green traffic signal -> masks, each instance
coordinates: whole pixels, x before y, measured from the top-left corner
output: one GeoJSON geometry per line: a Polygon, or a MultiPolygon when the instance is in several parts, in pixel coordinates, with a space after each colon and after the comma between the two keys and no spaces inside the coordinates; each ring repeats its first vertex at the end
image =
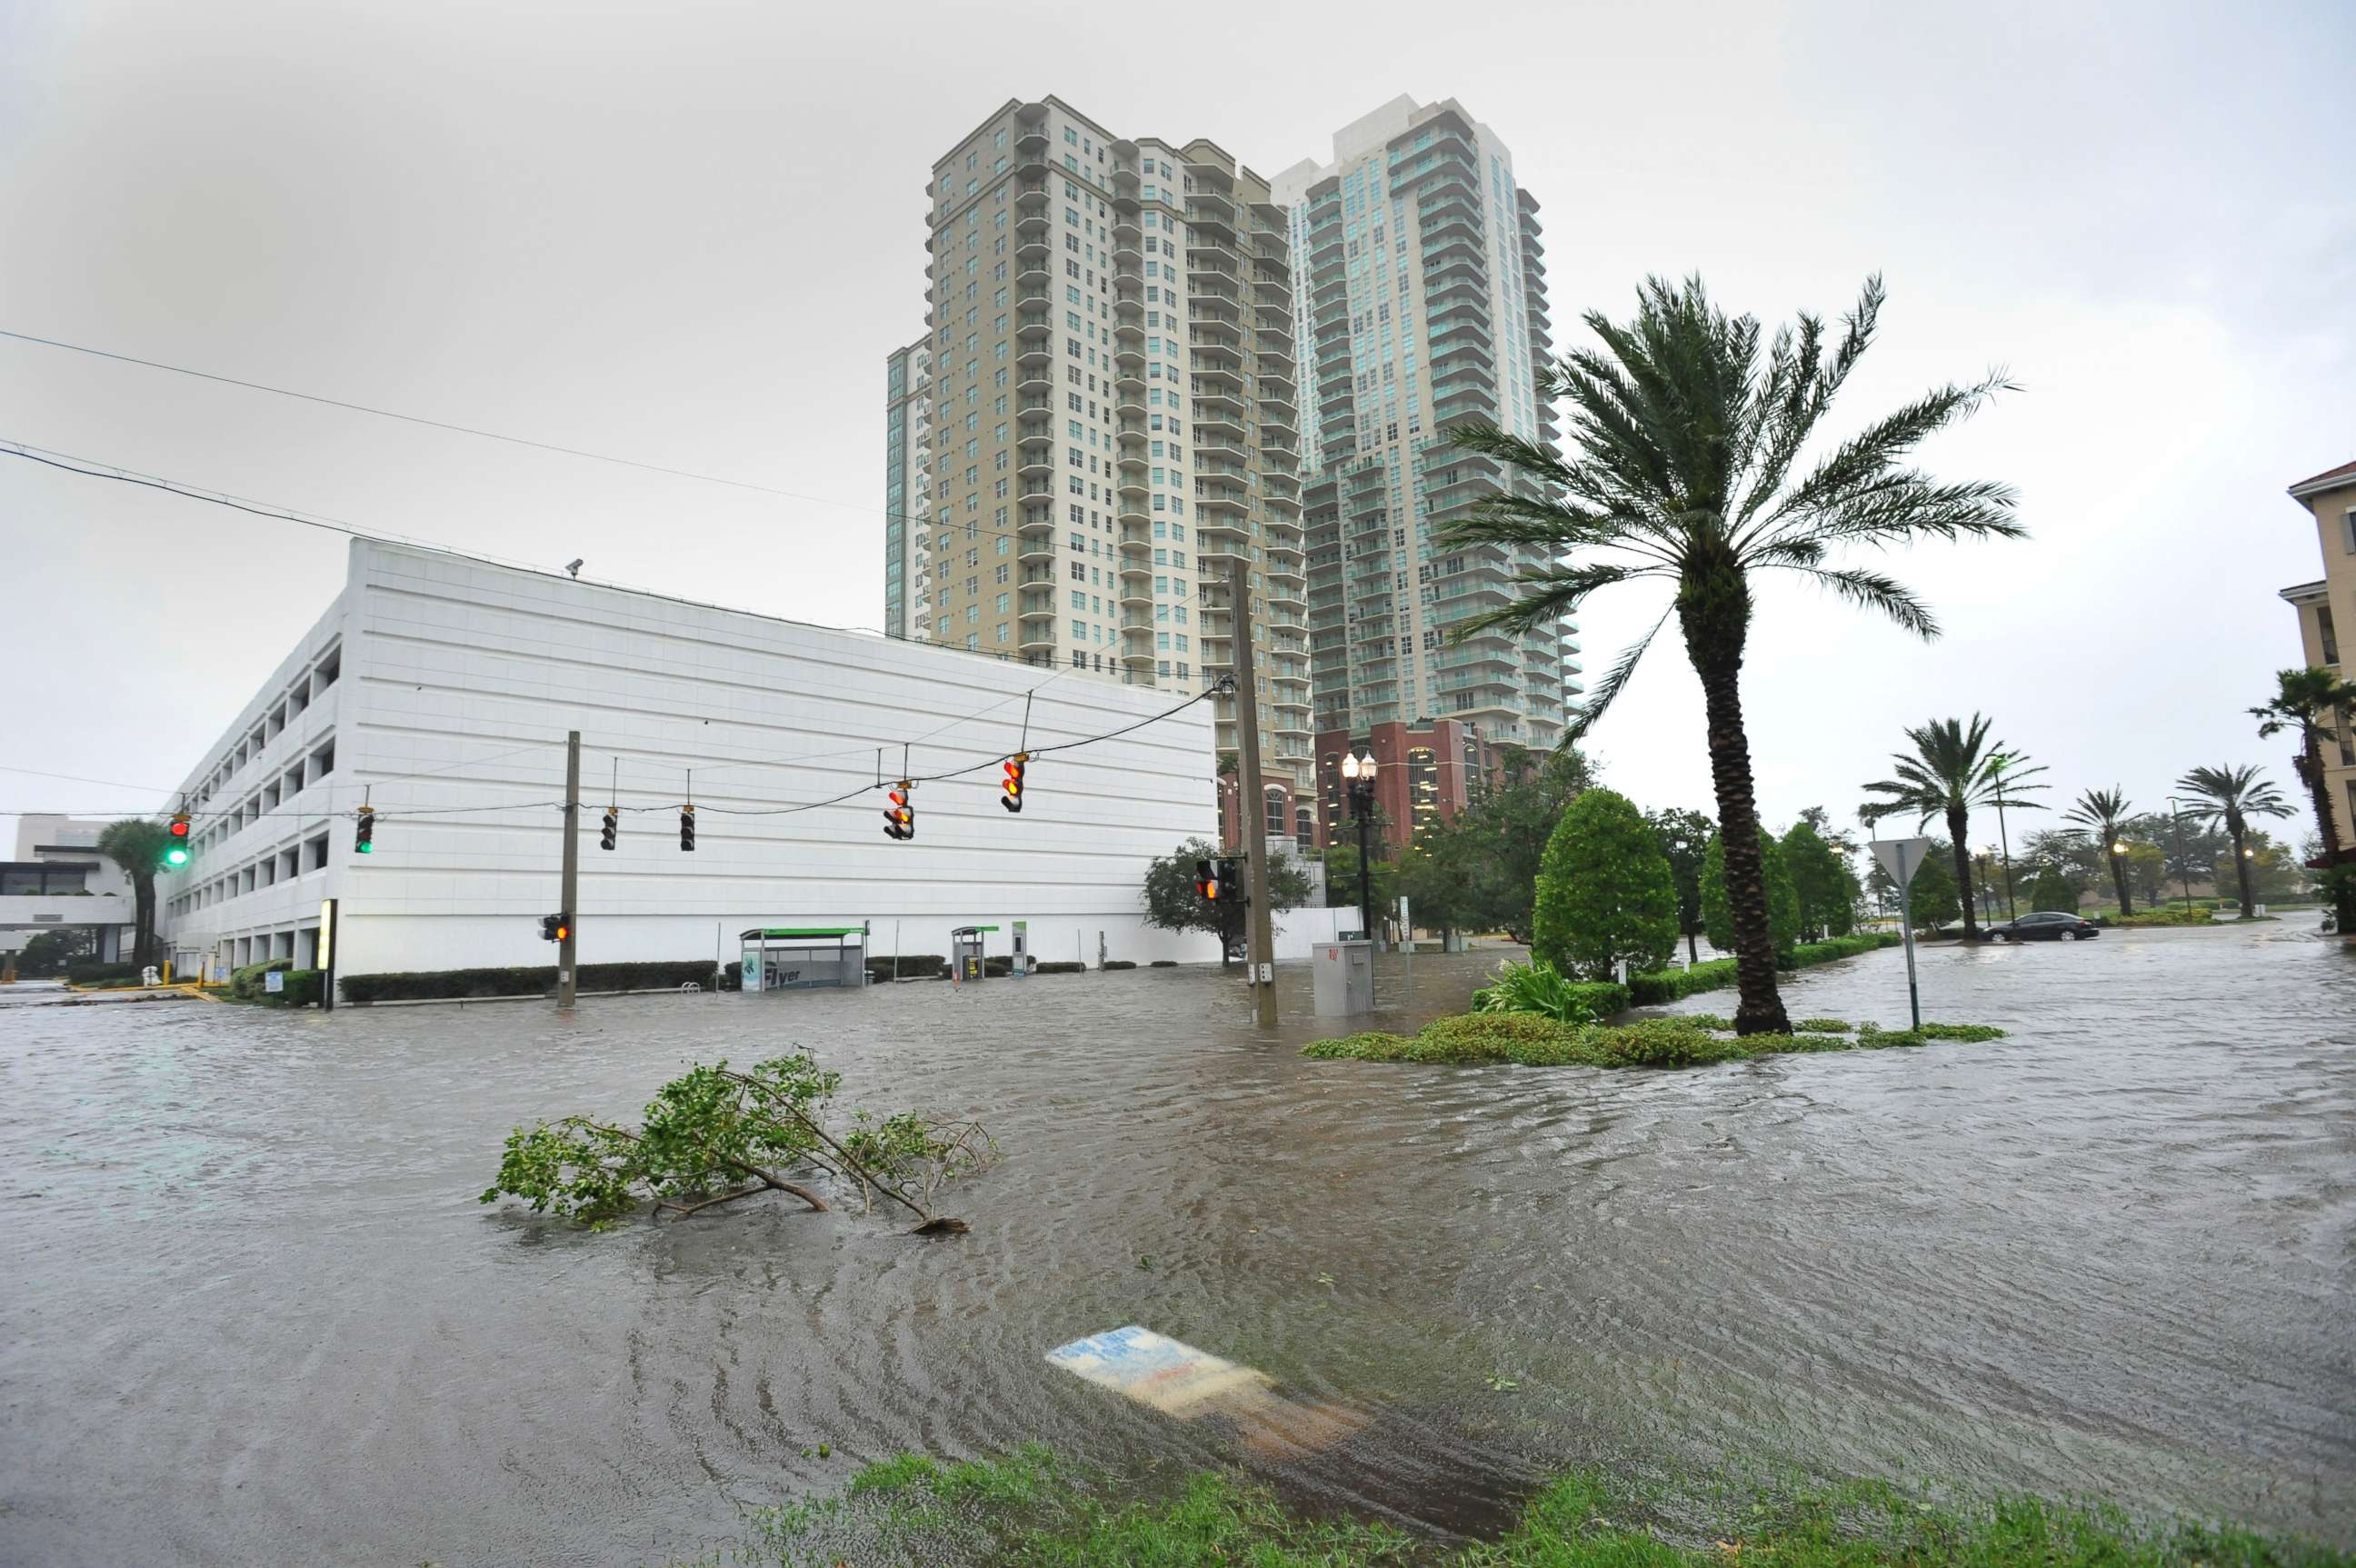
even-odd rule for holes
{"type": "Polygon", "coordinates": [[[175,844],[166,850],[164,859],[166,866],[175,868],[187,865],[190,856],[185,846],[175,844]]]}

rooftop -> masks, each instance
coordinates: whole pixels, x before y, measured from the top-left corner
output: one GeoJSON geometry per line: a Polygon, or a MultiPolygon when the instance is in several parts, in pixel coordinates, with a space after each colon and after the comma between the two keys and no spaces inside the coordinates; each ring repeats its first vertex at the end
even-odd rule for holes
{"type": "Polygon", "coordinates": [[[2356,462],[2351,460],[2289,486],[2287,493],[2295,499],[2304,499],[2310,495],[2338,489],[2356,486],[2356,462]]]}

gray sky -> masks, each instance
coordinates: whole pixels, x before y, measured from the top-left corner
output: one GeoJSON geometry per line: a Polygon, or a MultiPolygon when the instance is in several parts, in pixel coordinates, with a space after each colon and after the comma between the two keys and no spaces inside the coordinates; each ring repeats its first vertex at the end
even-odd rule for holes
{"type": "MultiPolygon", "coordinates": [[[[800,502],[490,443],[0,339],[0,435],[397,533],[606,579],[830,624],[880,623],[883,356],[921,330],[924,184],[931,160],[1005,99],[1056,92],[1125,134],[1212,137],[1265,173],[1329,152],[1330,133],[1395,93],[1456,98],[1501,134],[1544,210],[1558,341],[1590,307],[1624,316],[1642,275],[1700,271],[1722,301],[1775,322],[1805,306],[1837,315],[1869,270],[1889,281],[1883,337],[1844,397],[1849,424],[1933,382],[2006,365],[2025,388],[1923,454],[1933,473],[2017,484],[2032,542],[1922,550],[1893,564],[1935,603],[1948,635],[1928,647],[1798,586],[1765,597],[1745,672],[1762,809],[1777,825],[1813,802],[1846,820],[1910,722],[1982,708],[2069,793],[2117,781],[2150,807],[2190,764],[2253,760],[2292,786],[2284,743],[2257,741],[2244,712],[2297,656],[2294,618],[2275,591],[2320,574],[2314,533],[2284,486],[2356,456],[2356,154],[2345,94],[2356,16],[2347,5],[1304,5],[1195,7],[220,4],[0,3],[0,328],[808,494],[800,502]]],[[[154,787],[175,784],[321,610],[341,578],[344,543],[327,534],[0,457],[0,545],[12,587],[0,637],[10,691],[0,763],[154,787]]],[[[1612,783],[1647,805],[1710,806],[1697,687],[1667,639],[1593,741],[1612,783]]],[[[153,807],[150,793],[0,773],[0,811],[153,807]]],[[[1590,679],[1661,607],[1633,589],[1582,615],[1590,679]]]]}

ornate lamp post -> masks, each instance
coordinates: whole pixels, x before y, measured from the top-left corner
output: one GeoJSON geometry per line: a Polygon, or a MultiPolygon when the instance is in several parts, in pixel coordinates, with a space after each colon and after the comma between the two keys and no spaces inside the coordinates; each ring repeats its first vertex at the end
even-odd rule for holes
{"type": "Polygon", "coordinates": [[[1368,859],[1368,834],[1375,806],[1376,762],[1371,753],[1362,758],[1352,752],[1344,755],[1339,766],[1357,828],[1362,931],[1370,940],[1374,937],[1368,859]]]}

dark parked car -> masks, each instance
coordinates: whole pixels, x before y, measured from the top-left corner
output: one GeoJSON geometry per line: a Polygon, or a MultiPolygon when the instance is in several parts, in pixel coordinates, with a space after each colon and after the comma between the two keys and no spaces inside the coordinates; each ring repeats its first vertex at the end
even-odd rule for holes
{"type": "Polygon", "coordinates": [[[1992,940],[2082,940],[2100,936],[2100,927],[2072,913],[2037,912],[2019,917],[2012,921],[1986,928],[1986,936],[1992,940]]]}

